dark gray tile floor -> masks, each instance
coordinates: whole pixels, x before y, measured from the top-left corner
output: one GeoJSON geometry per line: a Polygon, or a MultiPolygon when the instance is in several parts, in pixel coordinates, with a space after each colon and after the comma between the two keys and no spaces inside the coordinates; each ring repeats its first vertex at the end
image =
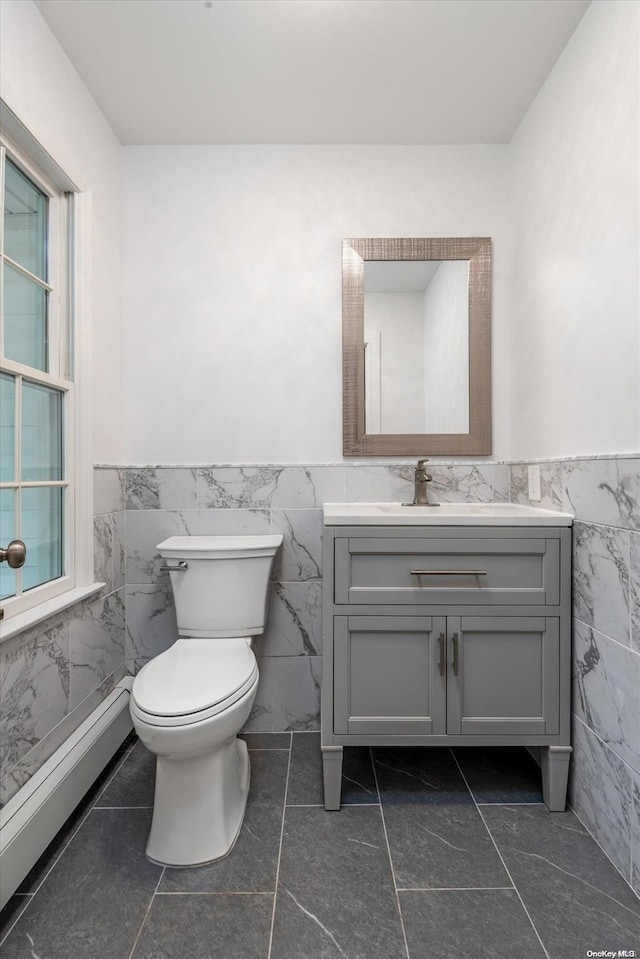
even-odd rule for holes
{"type": "Polygon", "coordinates": [[[541,802],[539,770],[524,749],[353,748],[345,751],[342,811],[327,813],[323,809],[319,734],[301,733],[247,735],[252,767],[250,798],[240,838],[226,860],[200,869],[163,869],[145,860],[144,850],[153,801],[154,761],[138,741],[128,741],[1,913],[1,959],[493,959],[583,959],[591,952],[627,950],[640,956],[640,902],[571,811],[550,814],[541,802]]]}

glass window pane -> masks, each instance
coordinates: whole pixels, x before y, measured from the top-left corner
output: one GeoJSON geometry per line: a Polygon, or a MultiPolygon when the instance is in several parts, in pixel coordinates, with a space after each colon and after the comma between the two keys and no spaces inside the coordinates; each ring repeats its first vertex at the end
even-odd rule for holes
{"type": "MultiPolygon", "coordinates": [[[[0,545],[6,547],[11,540],[15,538],[15,499],[16,495],[14,490],[0,490],[0,545]]],[[[16,594],[16,571],[11,568],[4,562],[0,567],[0,600],[16,594]]]]}
{"type": "Polygon", "coordinates": [[[4,278],[4,355],[8,358],[43,371],[47,371],[47,294],[43,288],[5,263],[4,278]]]}
{"type": "Polygon", "coordinates": [[[42,279],[46,281],[46,250],[48,198],[7,158],[5,174],[4,233],[5,254],[19,264],[42,279]]]}
{"type": "Polygon", "coordinates": [[[27,590],[61,576],[63,572],[62,530],[63,502],[63,489],[57,488],[34,488],[22,490],[22,538],[27,548],[27,559],[22,569],[23,579],[23,590],[27,590]]]}
{"type": "Polygon", "coordinates": [[[21,433],[22,451],[22,480],[39,482],[59,480],[63,479],[62,432],[62,395],[60,391],[23,380],[21,433]]]}
{"type": "MultiPolygon", "coordinates": [[[[15,474],[15,377],[2,373],[0,377],[0,482],[11,482],[16,479],[15,474]]],[[[4,545],[0,539],[0,545],[4,545]]]]}

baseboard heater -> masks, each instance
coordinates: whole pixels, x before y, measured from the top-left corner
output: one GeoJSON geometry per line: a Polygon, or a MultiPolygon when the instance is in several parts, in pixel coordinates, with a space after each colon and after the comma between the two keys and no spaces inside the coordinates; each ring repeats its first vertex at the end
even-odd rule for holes
{"type": "Polygon", "coordinates": [[[125,677],[105,699],[11,799],[0,812],[0,909],[4,906],[133,728],[129,710],[129,702],[132,677],[125,677]]]}

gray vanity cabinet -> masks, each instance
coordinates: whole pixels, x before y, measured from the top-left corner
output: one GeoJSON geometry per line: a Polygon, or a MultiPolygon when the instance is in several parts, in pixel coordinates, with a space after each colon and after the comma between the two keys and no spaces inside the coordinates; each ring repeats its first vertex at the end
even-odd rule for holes
{"type": "Polygon", "coordinates": [[[322,741],[326,809],[339,809],[342,750],[344,745],[525,745],[540,756],[545,801],[550,809],[564,809],[569,755],[570,651],[570,530],[565,528],[342,528],[324,527],[324,561],[322,741]]]}

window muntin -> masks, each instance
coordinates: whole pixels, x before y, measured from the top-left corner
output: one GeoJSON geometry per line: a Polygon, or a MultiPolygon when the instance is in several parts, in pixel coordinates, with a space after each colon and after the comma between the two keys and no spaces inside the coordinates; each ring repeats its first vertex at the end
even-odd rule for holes
{"type": "MultiPolygon", "coordinates": [[[[15,491],[11,489],[0,489],[0,534],[2,538],[2,545],[6,546],[10,541],[16,538],[15,512],[15,491]]],[[[16,581],[18,571],[12,569],[5,563],[0,568],[0,601],[16,595],[17,589],[16,581]]]]}
{"type": "Polygon", "coordinates": [[[15,378],[3,372],[0,375],[0,482],[12,482],[15,476],[15,378]]]}
{"type": "Polygon", "coordinates": [[[67,197],[17,152],[2,150],[2,224],[0,246],[3,285],[0,314],[0,546],[17,537],[27,544],[27,561],[22,569],[13,571],[5,564],[0,565],[0,594],[7,618],[73,588],[73,532],[71,438],[72,430],[73,382],[66,377],[70,323],[68,313],[69,249],[67,197]]]}

